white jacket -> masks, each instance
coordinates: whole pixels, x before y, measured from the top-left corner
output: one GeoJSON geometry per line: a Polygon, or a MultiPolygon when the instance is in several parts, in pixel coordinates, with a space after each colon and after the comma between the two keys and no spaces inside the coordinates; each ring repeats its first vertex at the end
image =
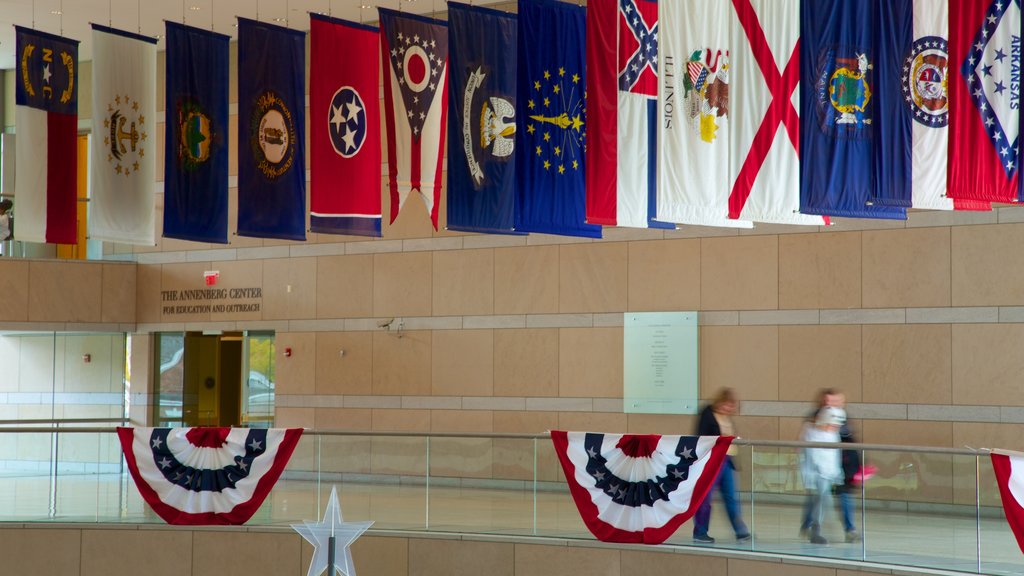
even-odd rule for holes
{"type": "MultiPolygon", "coordinates": [[[[843,473],[841,463],[841,453],[839,449],[817,448],[805,448],[801,455],[801,469],[803,484],[808,488],[818,487],[819,479],[824,479],[834,484],[843,483],[843,473]]],[[[838,444],[840,440],[838,430],[834,431],[820,429],[810,423],[806,423],[801,434],[801,440],[809,442],[833,442],[838,444]]]]}

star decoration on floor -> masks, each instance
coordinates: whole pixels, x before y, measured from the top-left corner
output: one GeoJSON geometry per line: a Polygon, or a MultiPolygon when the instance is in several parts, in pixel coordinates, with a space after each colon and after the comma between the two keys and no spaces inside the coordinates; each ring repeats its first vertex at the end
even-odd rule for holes
{"type": "Polygon", "coordinates": [[[330,499],[320,522],[304,522],[300,524],[292,524],[292,528],[314,547],[313,558],[306,576],[318,576],[330,568],[329,576],[334,576],[336,571],[345,576],[355,576],[355,569],[349,546],[372,525],[374,521],[356,522],[343,522],[336,491],[333,486],[330,499]],[[334,566],[329,567],[330,539],[334,535],[334,566]]]}

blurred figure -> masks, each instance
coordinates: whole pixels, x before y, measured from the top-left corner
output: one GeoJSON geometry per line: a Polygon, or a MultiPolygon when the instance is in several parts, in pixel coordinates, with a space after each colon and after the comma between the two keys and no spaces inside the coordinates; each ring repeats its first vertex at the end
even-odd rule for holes
{"type": "MultiPolygon", "coordinates": [[[[810,533],[809,540],[815,544],[827,544],[828,540],[821,535],[821,527],[825,516],[830,505],[833,486],[843,482],[840,450],[826,448],[804,448],[801,457],[801,470],[803,482],[808,494],[808,502],[811,513],[810,533]]],[[[839,444],[840,440],[839,430],[846,420],[845,412],[838,407],[827,406],[819,410],[814,423],[805,423],[801,438],[804,442],[826,442],[839,444]]]]}
{"type": "MultiPolygon", "coordinates": [[[[736,452],[736,448],[731,446],[718,474],[706,496],[695,514],[693,540],[698,543],[714,543],[715,539],[708,535],[710,524],[712,495],[716,488],[721,494],[727,515],[735,532],[737,542],[746,542],[751,539],[751,535],[741,516],[740,504],[737,493],[736,467],[733,458],[736,452]]],[[[696,434],[702,436],[736,436],[736,430],[731,418],[738,411],[738,399],[732,388],[724,388],[717,393],[713,400],[700,414],[696,434]]]]}
{"type": "MultiPolygon", "coordinates": [[[[857,530],[854,520],[854,506],[853,495],[858,489],[860,480],[858,476],[861,469],[860,453],[856,450],[841,450],[841,463],[843,474],[843,482],[835,488],[838,497],[846,543],[853,543],[861,541],[861,536],[857,530]]],[[[817,418],[819,411],[827,407],[833,407],[845,410],[846,396],[841,391],[831,388],[826,388],[819,391],[817,406],[808,416],[807,421],[814,422],[817,418]]],[[[812,501],[810,496],[805,503],[800,532],[801,537],[807,536],[812,524],[812,501]]],[[[840,442],[845,443],[857,443],[848,421],[844,420],[843,425],[839,428],[840,442]]]]}

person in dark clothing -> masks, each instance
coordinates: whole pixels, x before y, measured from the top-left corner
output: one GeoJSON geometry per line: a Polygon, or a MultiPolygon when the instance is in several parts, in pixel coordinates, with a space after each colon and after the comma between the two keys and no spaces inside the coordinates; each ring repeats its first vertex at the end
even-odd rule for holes
{"type": "MultiPolygon", "coordinates": [[[[859,452],[855,450],[841,450],[841,463],[843,474],[843,484],[837,486],[835,490],[838,497],[842,523],[846,536],[846,542],[851,543],[862,541],[854,521],[854,507],[853,496],[858,488],[854,479],[861,466],[861,461],[859,452]]],[[[820,410],[827,407],[845,409],[845,394],[835,389],[827,388],[820,391],[817,406],[808,416],[807,420],[811,422],[816,420],[820,410]]],[[[812,503],[810,499],[805,503],[800,532],[801,537],[807,536],[813,521],[812,503]]],[[[840,443],[856,443],[856,440],[847,420],[839,429],[840,443]]]]}
{"type": "MultiPolygon", "coordinates": [[[[710,525],[712,492],[717,488],[721,494],[725,509],[736,535],[737,542],[746,542],[751,539],[751,535],[741,516],[741,511],[737,491],[736,467],[733,458],[736,449],[731,447],[714,482],[695,514],[693,537],[695,543],[714,543],[714,539],[708,533],[710,525]]],[[[731,417],[738,410],[738,400],[733,389],[725,388],[720,391],[709,405],[703,409],[698,420],[697,435],[704,436],[735,436],[735,429],[731,417]]]]}

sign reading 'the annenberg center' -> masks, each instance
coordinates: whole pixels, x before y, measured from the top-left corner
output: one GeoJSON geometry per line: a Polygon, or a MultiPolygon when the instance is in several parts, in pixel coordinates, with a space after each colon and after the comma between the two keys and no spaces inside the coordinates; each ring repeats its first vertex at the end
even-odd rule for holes
{"type": "Polygon", "coordinates": [[[632,413],[696,414],[698,394],[698,333],[697,312],[655,312],[651,313],[628,313],[624,315],[624,412],[632,413]]]}

